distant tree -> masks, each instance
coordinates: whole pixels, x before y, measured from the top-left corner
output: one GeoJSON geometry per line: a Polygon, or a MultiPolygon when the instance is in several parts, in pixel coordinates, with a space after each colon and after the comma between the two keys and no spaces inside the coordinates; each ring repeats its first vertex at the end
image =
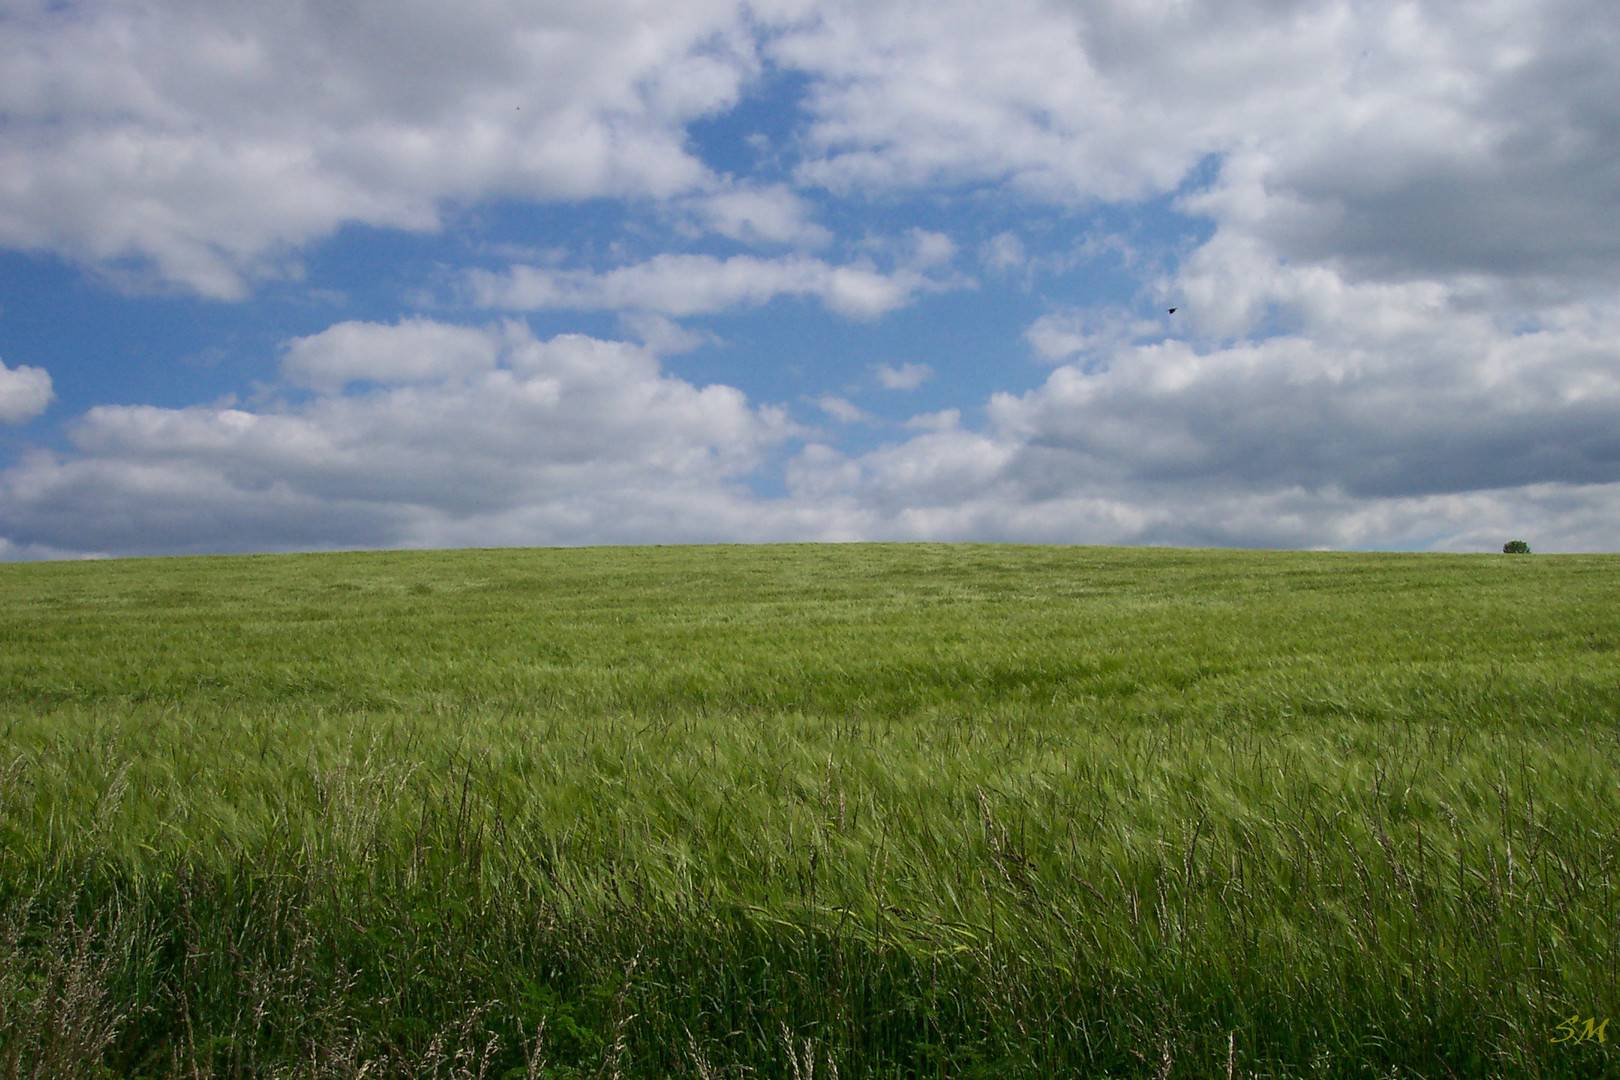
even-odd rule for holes
{"type": "Polygon", "coordinates": [[[1531,549],[1527,542],[1522,540],[1513,540],[1503,545],[1503,552],[1507,554],[1531,554],[1531,549]]]}

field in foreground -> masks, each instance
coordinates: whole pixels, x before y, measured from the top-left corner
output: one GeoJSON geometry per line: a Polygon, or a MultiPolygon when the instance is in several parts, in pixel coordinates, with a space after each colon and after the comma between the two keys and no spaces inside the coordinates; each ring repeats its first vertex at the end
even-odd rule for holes
{"type": "Polygon", "coordinates": [[[1620,558],[1458,557],[975,546],[862,545],[385,553],[0,565],[0,1077],[1154,1077],[1619,1076],[1620,958],[1620,558]]]}

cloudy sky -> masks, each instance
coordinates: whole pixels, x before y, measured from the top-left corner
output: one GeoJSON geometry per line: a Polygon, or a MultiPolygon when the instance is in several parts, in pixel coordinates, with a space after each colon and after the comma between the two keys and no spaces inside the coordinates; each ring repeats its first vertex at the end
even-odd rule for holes
{"type": "Polygon", "coordinates": [[[387,0],[0,0],[0,558],[348,548],[641,542],[912,539],[1485,551],[1520,537],[1538,551],[1620,551],[1620,7],[1607,0],[928,0],[387,0]]]}

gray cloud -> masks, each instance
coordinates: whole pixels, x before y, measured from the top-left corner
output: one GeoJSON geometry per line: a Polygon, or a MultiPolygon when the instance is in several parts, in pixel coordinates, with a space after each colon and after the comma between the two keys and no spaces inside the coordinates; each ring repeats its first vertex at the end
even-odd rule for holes
{"type": "Polygon", "coordinates": [[[1620,199],[1620,71],[1612,61],[1620,42],[1620,16],[1610,4],[1565,3],[1391,9],[1371,24],[1366,56],[1348,72],[1339,99],[1309,111],[1309,126],[1275,132],[1233,155],[1213,191],[1188,206],[1213,214],[1228,227],[1249,231],[1292,259],[1333,260],[1363,276],[1399,279],[1472,273],[1506,277],[1540,276],[1570,283],[1614,281],[1620,248],[1620,225],[1605,209],[1620,199]]]}
{"type": "Polygon", "coordinates": [[[1215,183],[1183,204],[1298,260],[1338,262],[1362,276],[1400,279],[1466,273],[1614,280],[1620,225],[1610,210],[1620,196],[1620,9],[1592,0],[1460,5],[1387,1],[1314,3],[1224,0],[1168,5],[1099,0],[1021,1],[993,10],[960,0],[933,5],[925,20],[898,4],[827,4],[820,19],[773,41],[773,56],[813,73],[808,156],[800,178],[849,191],[976,182],[1009,183],[1028,195],[1073,202],[1134,200],[1173,190],[1207,157],[1220,165],[1215,183]]]}
{"type": "MultiPolygon", "coordinates": [[[[1552,482],[1601,485],[1620,478],[1620,307],[1582,304],[1540,311],[1533,322],[1510,325],[1431,281],[1405,285],[1354,284],[1322,269],[1255,266],[1233,279],[1236,259],[1222,261],[1212,282],[1209,264],[1189,264],[1178,287],[1190,295],[1237,294],[1244,314],[1263,309],[1299,325],[1294,333],[1224,344],[1168,339],[1133,346],[1111,342],[1054,372],[1044,388],[1019,398],[1000,396],[991,408],[1003,430],[1021,432],[1032,451],[1084,461],[1090,474],[1146,481],[1203,481],[1257,488],[1340,489],[1352,496],[1380,497],[1450,493],[1552,482]]],[[[1211,317],[1217,329],[1227,329],[1234,316],[1220,309],[1211,317]]]]}

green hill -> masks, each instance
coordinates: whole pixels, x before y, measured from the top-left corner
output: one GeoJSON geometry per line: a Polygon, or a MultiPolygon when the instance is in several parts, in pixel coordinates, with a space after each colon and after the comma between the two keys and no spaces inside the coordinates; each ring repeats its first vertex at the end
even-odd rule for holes
{"type": "Polygon", "coordinates": [[[1603,1024],[1620,1003],[1620,557],[1376,555],[968,545],[806,545],[361,553],[0,565],[0,1076],[691,1077],[1409,1076],[1620,1076],[1603,1024]]]}

